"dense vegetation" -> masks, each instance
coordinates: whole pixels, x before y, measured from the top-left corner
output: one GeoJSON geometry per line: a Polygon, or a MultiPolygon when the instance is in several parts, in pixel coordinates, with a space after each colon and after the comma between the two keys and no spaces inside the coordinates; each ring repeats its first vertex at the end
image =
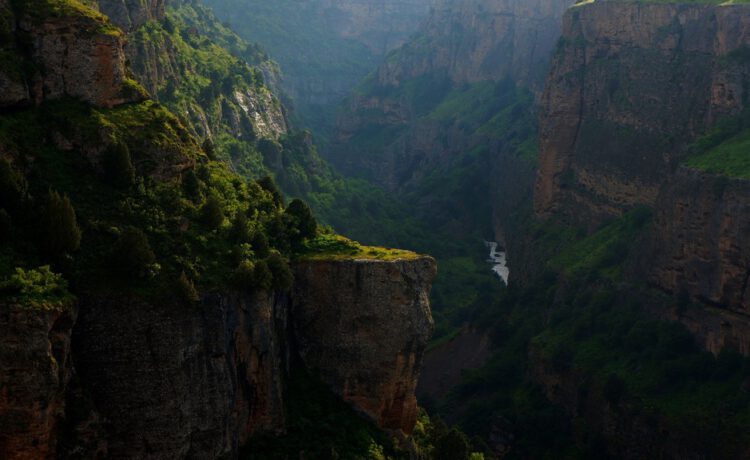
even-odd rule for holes
{"type": "Polygon", "coordinates": [[[610,413],[610,417],[637,418],[650,427],[669,426],[674,436],[711,458],[726,458],[741,450],[747,441],[746,424],[750,414],[750,396],[745,385],[750,375],[750,360],[729,349],[717,357],[700,348],[689,331],[679,324],[656,319],[655,312],[666,311],[684,312],[695,307],[685,295],[669,296],[626,280],[633,279],[633,259],[640,236],[647,230],[651,212],[641,208],[587,236],[585,232],[551,223],[533,224],[529,229],[542,269],[528,285],[508,287],[479,310],[475,324],[492,337],[496,352],[484,367],[469,372],[445,401],[429,402],[433,413],[452,414],[468,432],[487,436],[487,426],[500,425],[513,437],[513,449],[507,458],[602,458],[617,445],[603,437],[598,427],[589,426],[589,411],[610,413]],[[561,390],[554,383],[571,387],[550,403],[547,396],[561,390]]]}
{"type": "Polygon", "coordinates": [[[234,272],[252,270],[254,277],[243,277],[241,286],[246,289],[280,287],[289,270],[286,261],[300,247],[303,239],[314,237],[317,224],[304,204],[294,201],[287,206],[269,190],[271,182],[247,182],[229,171],[224,163],[210,160],[176,118],[157,103],[145,102],[108,109],[96,109],[68,99],[4,116],[0,136],[13,154],[12,162],[3,159],[0,166],[4,242],[0,256],[0,278],[10,278],[3,288],[4,295],[17,299],[22,295],[36,297],[48,290],[51,298],[62,298],[66,279],[73,291],[136,289],[144,295],[157,295],[178,285],[188,290],[194,283],[202,289],[224,286],[235,278],[234,272]],[[77,148],[64,150],[51,139],[64,135],[81,143],[77,148]],[[98,154],[85,153],[98,145],[110,145],[98,154]],[[260,276],[271,267],[271,278],[260,276]],[[36,285],[39,289],[29,291],[28,284],[36,285]]]}

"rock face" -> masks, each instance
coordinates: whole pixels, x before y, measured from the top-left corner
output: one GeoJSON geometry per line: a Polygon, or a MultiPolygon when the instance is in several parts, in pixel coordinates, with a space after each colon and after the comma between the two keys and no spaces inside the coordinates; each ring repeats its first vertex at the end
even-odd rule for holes
{"type": "MultiPolygon", "coordinates": [[[[712,175],[681,167],[658,199],[651,245],[654,256],[651,263],[650,280],[664,289],[674,293],[686,292],[696,299],[712,305],[730,309],[738,313],[750,315],[750,210],[750,181],[712,175]]],[[[750,347],[750,341],[743,348],[750,347]]]]}
{"type": "Polygon", "coordinates": [[[284,427],[282,382],[285,370],[287,304],[284,299],[265,296],[211,295],[205,298],[201,306],[156,305],[129,299],[90,300],[82,302],[80,318],[75,328],[73,345],[76,367],[81,379],[89,390],[96,409],[107,421],[108,456],[123,458],[224,458],[236,455],[237,449],[252,435],[259,432],[280,432],[284,427]]]}
{"type": "Polygon", "coordinates": [[[333,390],[383,427],[410,433],[416,421],[417,407],[415,391],[426,345],[432,333],[433,323],[429,307],[429,289],[436,272],[435,261],[429,257],[415,260],[388,262],[367,260],[302,262],[296,267],[293,297],[293,329],[299,353],[306,366],[318,374],[333,390]]]}
{"type": "MultiPolygon", "coordinates": [[[[253,142],[258,138],[277,139],[288,131],[287,122],[283,108],[274,94],[266,85],[218,81],[197,97],[189,95],[176,102],[170,92],[197,74],[210,81],[217,77],[210,70],[198,65],[194,56],[184,56],[185,50],[200,48],[192,40],[196,37],[209,37],[213,42],[220,24],[210,11],[196,4],[175,1],[169,13],[165,13],[162,2],[150,3],[145,13],[136,8],[135,16],[148,16],[151,22],[146,25],[142,22],[134,23],[130,28],[129,38],[125,51],[133,73],[155,99],[162,99],[176,112],[184,114],[189,122],[188,126],[194,135],[202,140],[215,139],[225,133],[237,139],[253,142]],[[175,38],[172,30],[166,30],[184,22],[179,38],[175,38]]],[[[235,44],[241,40],[235,35],[229,36],[235,44]]],[[[270,69],[271,79],[276,78],[275,69],[270,69]]],[[[241,55],[242,45],[237,46],[236,54],[241,55]]],[[[245,63],[238,60],[235,65],[245,67],[245,63]]],[[[268,66],[268,62],[260,62],[259,67],[268,66]]],[[[136,2],[144,9],[145,4],[136,2]]],[[[253,80],[252,75],[244,80],[253,80]]],[[[226,35],[232,32],[220,31],[226,35]]]]}
{"type": "MultiPolygon", "coordinates": [[[[451,161],[480,142],[470,139],[480,127],[464,121],[448,127],[436,117],[428,116],[429,108],[435,107],[453,90],[483,83],[507,80],[536,92],[540,91],[552,51],[559,35],[561,18],[570,0],[535,0],[528,2],[504,0],[440,1],[434,6],[428,19],[415,36],[389,55],[370,82],[348,100],[338,120],[336,137],[331,158],[342,170],[372,179],[391,190],[409,187],[439,168],[451,168],[451,161]],[[375,143],[380,151],[376,153],[366,151],[362,137],[377,130],[384,139],[375,143]]],[[[489,92],[484,100],[497,96],[489,92]]]]}
{"type": "Polygon", "coordinates": [[[312,373],[383,428],[412,431],[417,415],[415,389],[424,351],[433,328],[428,293],[435,274],[435,262],[428,258],[390,262],[370,261],[323,261],[298,263],[292,298],[281,295],[221,293],[207,294],[199,305],[148,302],[123,295],[106,298],[82,297],[77,321],[74,310],[36,312],[17,306],[0,307],[0,371],[0,455],[10,459],[66,458],[233,458],[250,437],[259,433],[278,434],[285,430],[285,385],[291,353],[298,354],[312,373]]]}
{"type": "Polygon", "coordinates": [[[107,15],[114,24],[126,31],[131,31],[147,22],[153,20],[158,21],[164,19],[166,0],[98,0],[100,9],[103,13],[107,15]]]}
{"type": "Polygon", "coordinates": [[[750,64],[744,52],[750,44],[750,24],[746,20],[750,9],[745,5],[722,6],[598,1],[571,8],[564,17],[563,37],[554,59],[543,98],[540,120],[540,165],[535,194],[535,209],[538,216],[567,215],[575,208],[579,221],[594,223],[640,204],[654,205],[660,185],[685,153],[685,144],[723,117],[735,115],[743,109],[746,98],[745,82],[750,72],[750,64]]]}
{"type": "Polygon", "coordinates": [[[281,0],[271,3],[261,0],[206,0],[206,4],[215,10],[222,21],[229,21],[243,38],[261,44],[280,64],[284,76],[283,85],[304,125],[327,131],[331,129],[333,111],[361,80],[375,69],[386,53],[401,45],[417,30],[418,26],[428,15],[431,0],[314,0],[302,2],[294,0],[281,0]]]}
{"type": "Polygon", "coordinates": [[[568,0],[536,0],[520,2],[512,0],[439,0],[433,7],[429,18],[416,37],[406,43],[398,53],[386,60],[377,73],[378,83],[383,86],[397,85],[406,80],[430,73],[445,72],[454,83],[472,83],[488,80],[497,80],[507,77],[531,87],[540,87],[547,70],[551,53],[560,34],[560,25],[563,12],[572,2],[568,0]]]}
{"type": "Polygon", "coordinates": [[[128,79],[123,48],[123,35],[95,10],[85,7],[73,14],[61,16],[48,15],[41,18],[25,6],[19,11],[13,11],[9,5],[0,4],[3,18],[14,18],[18,25],[18,30],[13,25],[8,32],[10,40],[15,46],[6,45],[3,58],[6,62],[0,70],[0,87],[6,89],[0,99],[0,107],[41,102],[69,97],[77,98],[99,107],[108,107],[144,99],[136,84],[128,79]],[[25,47],[14,43],[19,33],[24,35],[25,47]],[[35,64],[33,72],[22,64],[29,60],[35,64]]]}
{"type": "Polygon", "coordinates": [[[30,309],[17,305],[0,305],[0,395],[0,458],[12,460],[56,458],[56,446],[60,424],[65,411],[65,391],[72,374],[70,350],[70,335],[76,316],[74,307],[51,311],[30,309]]]}

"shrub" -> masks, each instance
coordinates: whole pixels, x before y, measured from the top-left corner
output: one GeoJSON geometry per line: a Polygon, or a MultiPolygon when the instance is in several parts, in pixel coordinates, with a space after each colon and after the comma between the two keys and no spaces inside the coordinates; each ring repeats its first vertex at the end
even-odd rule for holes
{"type": "Polygon", "coordinates": [[[253,250],[258,258],[263,259],[269,256],[270,249],[268,240],[265,234],[261,231],[256,231],[252,239],[251,244],[253,250]]]}
{"type": "Polygon", "coordinates": [[[212,195],[207,199],[200,212],[201,213],[200,218],[202,223],[211,230],[216,230],[221,226],[224,220],[224,215],[221,204],[218,198],[212,195]]]}
{"type": "Polygon", "coordinates": [[[312,212],[307,204],[303,201],[298,199],[293,199],[285,210],[285,214],[291,218],[290,222],[293,227],[292,235],[294,235],[294,243],[298,243],[306,239],[315,238],[317,230],[317,222],[312,212]]]}
{"type": "Polygon", "coordinates": [[[53,258],[75,251],[80,246],[81,236],[81,231],[77,223],[75,211],[67,195],[60,196],[56,191],[50,190],[40,210],[38,232],[38,248],[47,256],[53,258]]]}
{"type": "Polygon", "coordinates": [[[184,271],[183,271],[175,282],[175,290],[178,298],[185,304],[194,304],[200,299],[199,294],[195,287],[193,281],[188,278],[184,271]]]}
{"type": "Polygon", "coordinates": [[[66,280],[59,274],[53,273],[49,266],[43,266],[36,269],[25,270],[17,267],[10,279],[0,284],[0,291],[11,298],[11,301],[20,303],[25,306],[36,308],[60,308],[74,297],[69,293],[66,280]]]}
{"type": "Polygon", "coordinates": [[[132,228],[122,233],[113,248],[110,258],[110,268],[115,272],[121,275],[126,276],[143,277],[151,265],[155,263],[156,259],[155,255],[150,246],[147,236],[139,229],[132,228]]]}
{"type": "Polygon", "coordinates": [[[135,182],[135,170],[128,147],[122,143],[116,143],[105,152],[103,165],[106,179],[113,185],[117,187],[126,188],[132,186],[135,182]]]}

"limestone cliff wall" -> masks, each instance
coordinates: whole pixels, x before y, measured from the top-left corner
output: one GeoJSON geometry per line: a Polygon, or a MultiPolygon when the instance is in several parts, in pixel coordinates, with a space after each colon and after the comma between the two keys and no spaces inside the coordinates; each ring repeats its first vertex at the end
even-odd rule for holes
{"type": "Polygon", "coordinates": [[[253,296],[217,294],[207,296],[200,306],[157,304],[122,298],[94,299],[82,301],[80,318],[75,327],[73,347],[76,368],[85,387],[90,391],[94,406],[106,421],[106,434],[109,456],[123,458],[224,458],[236,455],[237,449],[252,435],[259,432],[279,432],[284,430],[283,392],[282,385],[286,362],[286,304],[284,299],[260,295],[253,296]]]}
{"type": "Polygon", "coordinates": [[[534,0],[521,2],[513,0],[439,0],[433,7],[429,18],[416,36],[386,60],[377,73],[378,83],[383,86],[397,85],[406,80],[430,73],[445,72],[455,83],[472,83],[488,80],[497,80],[508,77],[532,87],[541,87],[549,63],[549,59],[560,33],[562,14],[573,3],[569,0],[534,0]]]}
{"type": "MultiPolygon", "coordinates": [[[[750,290],[748,281],[750,277],[750,181],[717,176],[681,167],[659,196],[649,250],[652,254],[649,276],[651,281],[660,287],[676,294],[683,292],[690,294],[694,299],[750,316],[750,290]]],[[[750,337],[746,337],[743,349],[750,351],[750,337]]]]}
{"type": "Polygon", "coordinates": [[[291,296],[279,295],[227,293],[207,294],[199,305],[180,305],[169,302],[143,301],[123,294],[106,297],[82,296],[77,310],[36,311],[17,306],[0,306],[0,385],[0,455],[8,459],[68,458],[236,458],[239,448],[257,433],[277,434],[285,431],[285,386],[291,354],[298,355],[309,370],[356,408],[384,428],[412,431],[417,415],[415,391],[423,353],[433,328],[428,297],[436,266],[431,258],[399,261],[324,261],[299,263],[295,269],[297,280],[291,296]]]}
{"type": "Polygon", "coordinates": [[[70,348],[71,331],[76,318],[75,306],[53,310],[33,309],[18,305],[0,304],[0,458],[11,460],[55,459],[58,434],[65,410],[66,389],[72,375],[70,348]]]}
{"type": "Polygon", "coordinates": [[[425,349],[434,328],[429,306],[429,290],[437,269],[432,258],[421,258],[413,261],[384,261],[362,260],[338,261],[309,261],[300,263],[295,270],[296,281],[293,293],[293,328],[299,354],[305,364],[338,394],[383,427],[411,433],[417,417],[416,387],[425,349]]]}
{"type": "Polygon", "coordinates": [[[750,8],[746,5],[655,4],[632,2],[598,1],[571,8],[564,17],[563,37],[555,55],[543,98],[540,120],[540,166],[535,195],[535,209],[539,216],[576,214],[580,221],[595,222],[641,204],[654,205],[659,193],[659,187],[685,153],[685,145],[721,118],[737,114],[747,103],[746,87],[750,66],[744,52],[750,44],[750,8]]]}

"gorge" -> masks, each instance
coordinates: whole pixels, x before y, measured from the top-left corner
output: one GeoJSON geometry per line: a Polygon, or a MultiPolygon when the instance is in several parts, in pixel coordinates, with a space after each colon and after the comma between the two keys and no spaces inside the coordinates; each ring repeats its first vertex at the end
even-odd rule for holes
{"type": "Polygon", "coordinates": [[[442,460],[584,458],[750,459],[750,287],[750,119],[747,106],[750,77],[750,6],[743,1],[509,0],[279,0],[0,0],[0,457],[11,459],[63,458],[394,459],[442,460]]]}

